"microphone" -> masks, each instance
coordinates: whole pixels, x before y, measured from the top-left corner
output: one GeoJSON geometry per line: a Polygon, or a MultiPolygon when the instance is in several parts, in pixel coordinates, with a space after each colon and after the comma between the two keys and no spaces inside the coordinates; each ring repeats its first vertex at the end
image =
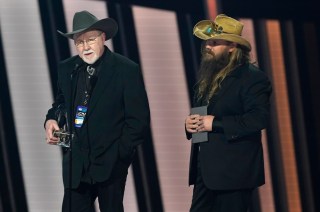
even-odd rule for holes
{"type": "Polygon", "coordinates": [[[78,64],[80,63],[76,63],[72,71],[70,77],[72,81],[73,77],[84,63],[78,64]]]}

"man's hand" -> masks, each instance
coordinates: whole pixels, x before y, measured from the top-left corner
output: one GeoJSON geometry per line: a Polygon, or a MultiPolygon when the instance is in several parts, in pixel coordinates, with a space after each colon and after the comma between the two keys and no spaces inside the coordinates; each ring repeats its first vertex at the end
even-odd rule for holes
{"type": "Polygon", "coordinates": [[[197,132],[198,124],[200,116],[201,115],[196,114],[195,115],[191,115],[187,116],[186,120],[185,121],[185,125],[187,132],[191,133],[195,133],[197,132]]]}
{"type": "Polygon", "coordinates": [[[212,131],[212,125],[214,118],[214,116],[210,115],[206,115],[204,116],[200,116],[199,119],[198,126],[196,130],[198,131],[196,132],[212,131]]]}
{"type": "Polygon", "coordinates": [[[58,124],[56,120],[47,120],[45,124],[46,137],[46,141],[48,144],[55,145],[59,142],[59,138],[53,136],[53,132],[56,130],[59,130],[59,128],[58,124]]]}

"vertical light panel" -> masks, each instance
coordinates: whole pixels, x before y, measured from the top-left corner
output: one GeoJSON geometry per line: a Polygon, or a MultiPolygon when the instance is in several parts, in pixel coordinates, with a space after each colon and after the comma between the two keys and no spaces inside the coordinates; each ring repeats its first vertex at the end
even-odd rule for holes
{"type": "Polygon", "coordinates": [[[31,212],[53,212],[60,211],[63,193],[61,174],[61,153],[59,147],[47,145],[45,141],[44,121],[45,115],[52,102],[52,96],[44,42],[40,16],[37,0],[1,0],[0,16],[1,24],[1,29],[8,80],[16,130],[24,183],[26,191],[27,203],[31,212]]]}
{"type": "Polygon", "coordinates": [[[189,210],[192,196],[192,188],[188,186],[188,174],[190,147],[190,141],[186,140],[185,134],[184,121],[190,110],[189,102],[181,49],[179,38],[179,34],[176,17],[174,12],[162,10],[139,7],[133,7],[134,18],[137,34],[138,43],[142,65],[143,73],[150,104],[151,115],[152,133],[153,138],[161,190],[164,208],[164,211],[173,212],[184,212],[189,210]]]}
{"type": "MultiPolygon", "coordinates": [[[[98,18],[99,20],[108,17],[107,6],[105,1],[80,0],[63,0],[63,4],[65,13],[66,23],[68,32],[72,32],[72,27],[73,17],[75,13],[83,10],[87,10],[98,18]]],[[[138,207],[136,197],[135,187],[134,183],[133,174],[130,166],[128,175],[125,189],[124,200],[124,207],[125,211],[138,212],[138,207]]],[[[70,48],[72,52],[72,56],[77,54],[73,40],[69,39],[70,48]]],[[[112,52],[113,49],[112,40],[107,40],[106,44],[112,52]]],[[[98,204],[96,200],[97,206],[98,204]]],[[[98,206],[96,207],[98,210],[98,206]]],[[[56,35],[59,36],[61,35],[56,35]]],[[[120,35],[115,35],[118,36],[120,35]]]]}
{"type": "Polygon", "coordinates": [[[262,141],[264,157],[265,177],[265,185],[264,185],[258,188],[259,192],[260,208],[261,212],[275,212],[275,207],[273,191],[273,187],[271,175],[270,163],[267,139],[266,130],[263,130],[262,135],[262,141]]]}
{"type": "Polygon", "coordinates": [[[291,121],[287,87],[282,46],[282,42],[281,38],[279,22],[274,20],[270,20],[266,22],[267,33],[268,39],[268,43],[270,51],[270,55],[272,70],[272,78],[274,90],[275,102],[276,109],[277,115],[278,120],[277,121],[280,125],[281,129],[278,129],[281,151],[284,173],[285,184],[287,199],[288,211],[293,212],[302,212],[297,169],[296,160],[291,121]]]}
{"type": "MultiPolygon", "coordinates": [[[[267,139],[266,132],[267,131],[263,130],[262,137],[263,151],[264,155],[265,177],[265,183],[266,184],[261,187],[259,187],[259,196],[260,202],[261,212],[274,212],[275,210],[273,191],[273,187],[272,183],[269,155],[267,139]]],[[[258,62],[257,59],[256,47],[255,42],[254,32],[253,21],[250,19],[240,19],[240,20],[244,25],[242,36],[248,40],[251,44],[252,48],[251,53],[253,63],[254,62],[258,62]]]]}
{"type": "Polygon", "coordinates": [[[256,43],[255,37],[254,34],[254,28],[252,19],[240,19],[238,20],[244,24],[244,27],[242,33],[242,37],[243,37],[249,41],[251,45],[252,49],[250,53],[251,54],[252,62],[258,62],[257,60],[256,43]]]}
{"type": "Polygon", "coordinates": [[[207,10],[208,15],[207,15],[209,19],[214,20],[215,18],[218,14],[218,6],[216,0],[206,0],[207,10]]]}

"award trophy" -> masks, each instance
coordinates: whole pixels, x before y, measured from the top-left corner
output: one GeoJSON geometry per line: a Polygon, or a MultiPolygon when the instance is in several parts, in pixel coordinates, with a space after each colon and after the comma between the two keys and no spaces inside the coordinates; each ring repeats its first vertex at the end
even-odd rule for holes
{"type": "Polygon", "coordinates": [[[56,113],[58,125],[60,129],[53,132],[53,136],[59,138],[59,142],[55,145],[67,148],[70,148],[70,143],[73,138],[73,134],[70,133],[70,128],[68,122],[68,117],[67,113],[64,109],[64,107],[59,106],[57,111],[56,113]]]}

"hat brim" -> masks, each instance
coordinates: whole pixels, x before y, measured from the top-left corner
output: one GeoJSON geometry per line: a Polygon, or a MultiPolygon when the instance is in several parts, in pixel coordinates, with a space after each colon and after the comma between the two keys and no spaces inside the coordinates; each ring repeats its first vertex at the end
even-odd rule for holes
{"type": "Polygon", "coordinates": [[[117,22],[110,18],[104,18],[106,19],[102,19],[96,22],[90,26],[86,28],[80,29],[72,32],[66,33],[60,32],[62,31],[57,30],[58,32],[59,33],[65,37],[72,39],[74,39],[74,35],[80,33],[85,32],[91,30],[98,30],[103,31],[106,35],[106,40],[108,40],[114,37],[116,34],[118,30],[118,27],[117,22]]]}
{"type": "Polygon", "coordinates": [[[215,39],[216,40],[223,40],[236,43],[240,45],[250,51],[251,51],[251,46],[249,42],[250,41],[248,41],[242,37],[237,35],[221,33],[222,34],[214,34],[210,36],[207,35],[199,31],[197,32],[195,32],[194,35],[203,40],[215,39]]]}

